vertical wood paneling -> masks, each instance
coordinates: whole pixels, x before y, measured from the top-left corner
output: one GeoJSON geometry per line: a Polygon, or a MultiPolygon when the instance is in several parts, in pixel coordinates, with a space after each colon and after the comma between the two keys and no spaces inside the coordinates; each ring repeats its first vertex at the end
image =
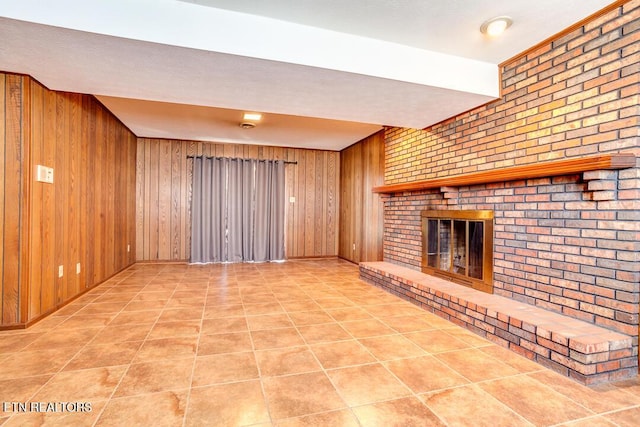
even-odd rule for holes
{"type": "Polygon", "coordinates": [[[340,186],[341,196],[339,246],[339,256],[353,262],[374,261],[382,260],[382,239],[383,235],[382,206],[380,196],[371,192],[372,186],[382,184],[384,176],[384,132],[379,132],[343,150],[340,159],[340,186]]]}
{"type": "MultiPolygon", "coordinates": [[[[0,187],[0,224],[3,226],[0,226],[0,276],[4,282],[4,272],[5,268],[4,257],[4,243],[5,229],[7,225],[5,215],[5,203],[6,169],[5,163],[6,141],[7,141],[6,124],[7,117],[6,112],[6,75],[0,72],[0,111],[2,114],[0,117],[0,135],[3,145],[0,151],[0,176],[2,179],[2,184],[0,187]]],[[[0,292],[0,323],[4,322],[4,294],[3,289],[0,292]]]]}
{"type": "MultiPolygon", "coordinates": [[[[138,183],[145,183],[145,145],[141,144],[136,144],[136,163],[135,180],[136,184],[135,191],[135,196],[136,200],[144,200],[146,196],[146,187],[143,185],[138,185],[138,183]]],[[[145,210],[147,207],[147,203],[136,203],[135,214],[136,234],[135,234],[137,242],[143,242],[147,239],[144,238],[145,222],[145,210]]],[[[134,250],[136,259],[145,259],[145,244],[139,244],[134,250]]]]}
{"type": "Polygon", "coordinates": [[[297,165],[286,165],[286,257],[336,256],[338,246],[336,230],[338,211],[337,197],[339,153],[335,152],[237,144],[208,143],[191,141],[170,141],[155,139],[139,138],[137,144],[138,159],[136,177],[136,222],[137,246],[135,251],[138,261],[173,260],[188,260],[190,255],[190,237],[192,161],[186,159],[188,155],[226,156],[243,158],[276,159],[298,161],[297,165]],[[296,198],[295,203],[288,203],[291,196],[296,198]]]}
{"type": "Polygon", "coordinates": [[[171,230],[172,184],[171,176],[172,168],[171,141],[164,140],[159,143],[158,164],[158,259],[171,259],[171,241],[172,235],[171,230]]]}
{"type": "Polygon", "coordinates": [[[135,205],[136,137],[109,113],[93,97],[50,91],[28,77],[0,73],[0,133],[3,143],[0,160],[2,181],[0,216],[2,223],[0,253],[2,281],[1,303],[2,313],[0,327],[24,324],[50,312],[88,287],[98,284],[132,262],[135,256],[126,256],[126,241],[135,246],[135,205]],[[37,164],[54,168],[54,184],[36,182],[35,171],[37,164]],[[63,278],[58,277],[58,266],[65,268],[63,278]],[[82,266],[79,275],[75,270],[78,263],[82,266]]]}
{"type": "Polygon", "coordinates": [[[22,135],[21,131],[23,114],[22,95],[23,77],[19,76],[7,75],[5,90],[5,132],[4,157],[5,163],[4,186],[4,194],[5,208],[4,212],[3,261],[3,279],[2,323],[17,323],[19,319],[20,249],[20,229],[21,219],[20,202],[21,198],[20,191],[22,180],[22,164],[21,160],[22,142],[22,135]]]}
{"type": "MultiPolygon", "coordinates": [[[[98,141],[97,136],[97,115],[96,113],[97,105],[91,98],[85,98],[85,122],[83,126],[87,129],[88,136],[86,141],[87,159],[85,166],[87,180],[85,197],[86,203],[86,224],[85,233],[87,240],[87,250],[94,245],[99,248],[96,238],[96,223],[95,219],[100,213],[99,201],[96,197],[100,194],[96,172],[97,164],[101,162],[97,152],[98,141]]],[[[99,276],[96,273],[96,255],[95,251],[85,250],[83,269],[85,272],[85,288],[94,285],[99,276]]]]}
{"type": "MultiPolygon", "coordinates": [[[[29,296],[29,312],[30,316],[40,316],[42,308],[42,284],[43,250],[42,243],[44,239],[43,209],[38,209],[34,204],[31,216],[32,226],[31,230],[32,242],[30,249],[31,268],[29,286],[30,284],[29,296]]],[[[31,135],[33,139],[32,150],[33,154],[32,159],[35,164],[45,164],[42,157],[44,141],[44,104],[43,87],[31,81],[32,111],[32,130],[31,135]]],[[[44,200],[44,189],[42,185],[37,185],[35,182],[30,192],[35,200],[44,200]]]]}
{"type": "MultiPolygon", "coordinates": [[[[46,313],[54,309],[56,305],[57,288],[56,255],[56,189],[55,185],[35,182],[34,187],[42,188],[43,196],[40,203],[40,208],[42,220],[42,264],[41,269],[42,284],[40,298],[41,313],[46,313]]],[[[43,116],[44,130],[43,140],[41,144],[34,143],[34,147],[38,147],[42,150],[38,154],[45,166],[54,168],[54,183],[56,179],[55,173],[56,169],[56,150],[51,148],[56,146],[56,95],[53,91],[43,90],[44,102],[43,116]]],[[[33,210],[37,211],[38,207],[36,198],[33,205],[33,210]]]]}

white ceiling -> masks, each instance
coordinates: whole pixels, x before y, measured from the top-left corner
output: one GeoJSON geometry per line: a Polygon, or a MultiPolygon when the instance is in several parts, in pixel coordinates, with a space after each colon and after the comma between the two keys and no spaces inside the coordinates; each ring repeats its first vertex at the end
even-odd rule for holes
{"type": "Polygon", "coordinates": [[[307,0],[58,0],[50,3],[39,0],[0,0],[0,70],[31,75],[50,89],[93,94],[138,136],[272,145],[339,150],[379,130],[383,125],[423,128],[499,97],[498,64],[610,4],[608,0],[307,0]],[[510,16],[515,24],[499,39],[488,39],[478,31],[484,20],[502,15],[510,16]],[[239,127],[243,110],[264,112],[264,120],[255,129],[244,130],[239,127]]]}

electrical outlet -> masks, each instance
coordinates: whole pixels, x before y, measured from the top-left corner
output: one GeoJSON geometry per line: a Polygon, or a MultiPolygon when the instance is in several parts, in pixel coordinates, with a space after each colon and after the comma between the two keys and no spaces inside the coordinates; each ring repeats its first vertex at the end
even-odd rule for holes
{"type": "Polygon", "coordinates": [[[291,203],[295,203],[296,199],[295,196],[290,196],[289,198],[289,202],[291,203]]]}
{"type": "Polygon", "coordinates": [[[80,274],[81,270],[81,264],[79,263],[77,263],[76,268],[76,273],[79,274],[80,274]]]}
{"type": "Polygon", "coordinates": [[[130,246],[128,243],[127,248],[127,252],[130,252],[130,246]]]}
{"type": "Polygon", "coordinates": [[[353,247],[354,252],[356,249],[356,245],[354,242],[353,247]]]}
{"type": "Polygon", "coordinates": [[[63,265],[60,265],[58,268],[58,277],[61,278],[63,277],[64,272],[63,265]]]}

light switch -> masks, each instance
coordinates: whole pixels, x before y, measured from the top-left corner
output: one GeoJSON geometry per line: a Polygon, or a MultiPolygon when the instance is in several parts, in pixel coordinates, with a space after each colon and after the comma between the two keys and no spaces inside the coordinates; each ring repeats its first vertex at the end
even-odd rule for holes
{"type": "Polygon", "coordinates": [[[76,268],[76,273],[79,274],[80,274],[81,270],[81,264],[79,263],[77,263],[76,268]]]}
{"type": "Polygon", "coordinates": [[[290,196],[289,198],[289,202],[291,203],[295,203],[296,199],[295,196],[290,196]]]}
{"type": "Polygon", "coordinates": [[[63,265],[60,265],[58,269],[58,277],[61,278],[63,277],[63,271],[64,273],[63,265]]]}
{"type": "Polygon", "coordinates": [[[51,168],[41,165],[37,165],[36,172],[36,180],[40,182],[51,183],[53,183],[54,179],[54,172],[53,168],[51,168]]]}

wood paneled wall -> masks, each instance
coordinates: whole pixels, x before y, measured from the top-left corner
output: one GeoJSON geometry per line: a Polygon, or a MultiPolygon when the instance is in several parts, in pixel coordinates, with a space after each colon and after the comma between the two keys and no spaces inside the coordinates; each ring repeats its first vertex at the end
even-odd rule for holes
{"type": "Polygon", "coordinates": [[[20,317],[21,309],[20,302],[20,280],[25,269],[21,254],[21,250],[25,243],[23,239],[24,230],[22,226],[23,218],[29,216],[27,211],[28,206],[23,197],[25,183],[22,160],[28,155],[28,146],[24,145],[22,130],[24,125],[28,120],[28,114],[24,114],[28,106],[23,96],[23,89],[25,85],[25,78],[21,76],[7,75],[0,73],[0,130],[0,136],[3,142],[3,148],[0,152],[0,175],[2,182],[0,197],[0,217],[2,224],[0,231],[0,272],[2,277],[1,308],[0,324],[8,324],[17,323],[20,317]]]}
{"type": "Polygon", "coordinates": [[[4,136],[4,147],[2,160],[3,204],[0,209],[3,220],[2,277],[2,326],[20,326],[50,312],[87,289],[101,282],[134,262],[135,232],[135,173],[136,137],[91,96],[51,91],[29,77],[0,73],[0,93],[4,106],[0,129],[0,136],[4,136]],[[54,184],[44,183],[35,180],[37,164],[54,168],[54,184]],[[64,273],[59,277],[60,265],[64,273]]]}
{"type": "Polygon", "coordinates": [[[352,262],[381,261],[383,256],[383,205],[380,195],[373,193],[372,187],[384,184],[384,131],[381,131],[345,149],[341,153],[340,183],[341,199],[339,243],[339,256],[352,262]]]}
{"type": "Polygon", "coordinates": [[[190,205],[192,161],[186,158],[191,155],[221,156],[242,158],[277,159],[297,162],[286,167],[286,254],[288,258],[334,256],[338,254],[338,218],[339,152],[277,147],[139,138],[137,150],[136,260],[141,261],[188,260],[190,256],[190,205]],[[290,202],[291,197],[295,197],[295,202],[290,202]]]}

